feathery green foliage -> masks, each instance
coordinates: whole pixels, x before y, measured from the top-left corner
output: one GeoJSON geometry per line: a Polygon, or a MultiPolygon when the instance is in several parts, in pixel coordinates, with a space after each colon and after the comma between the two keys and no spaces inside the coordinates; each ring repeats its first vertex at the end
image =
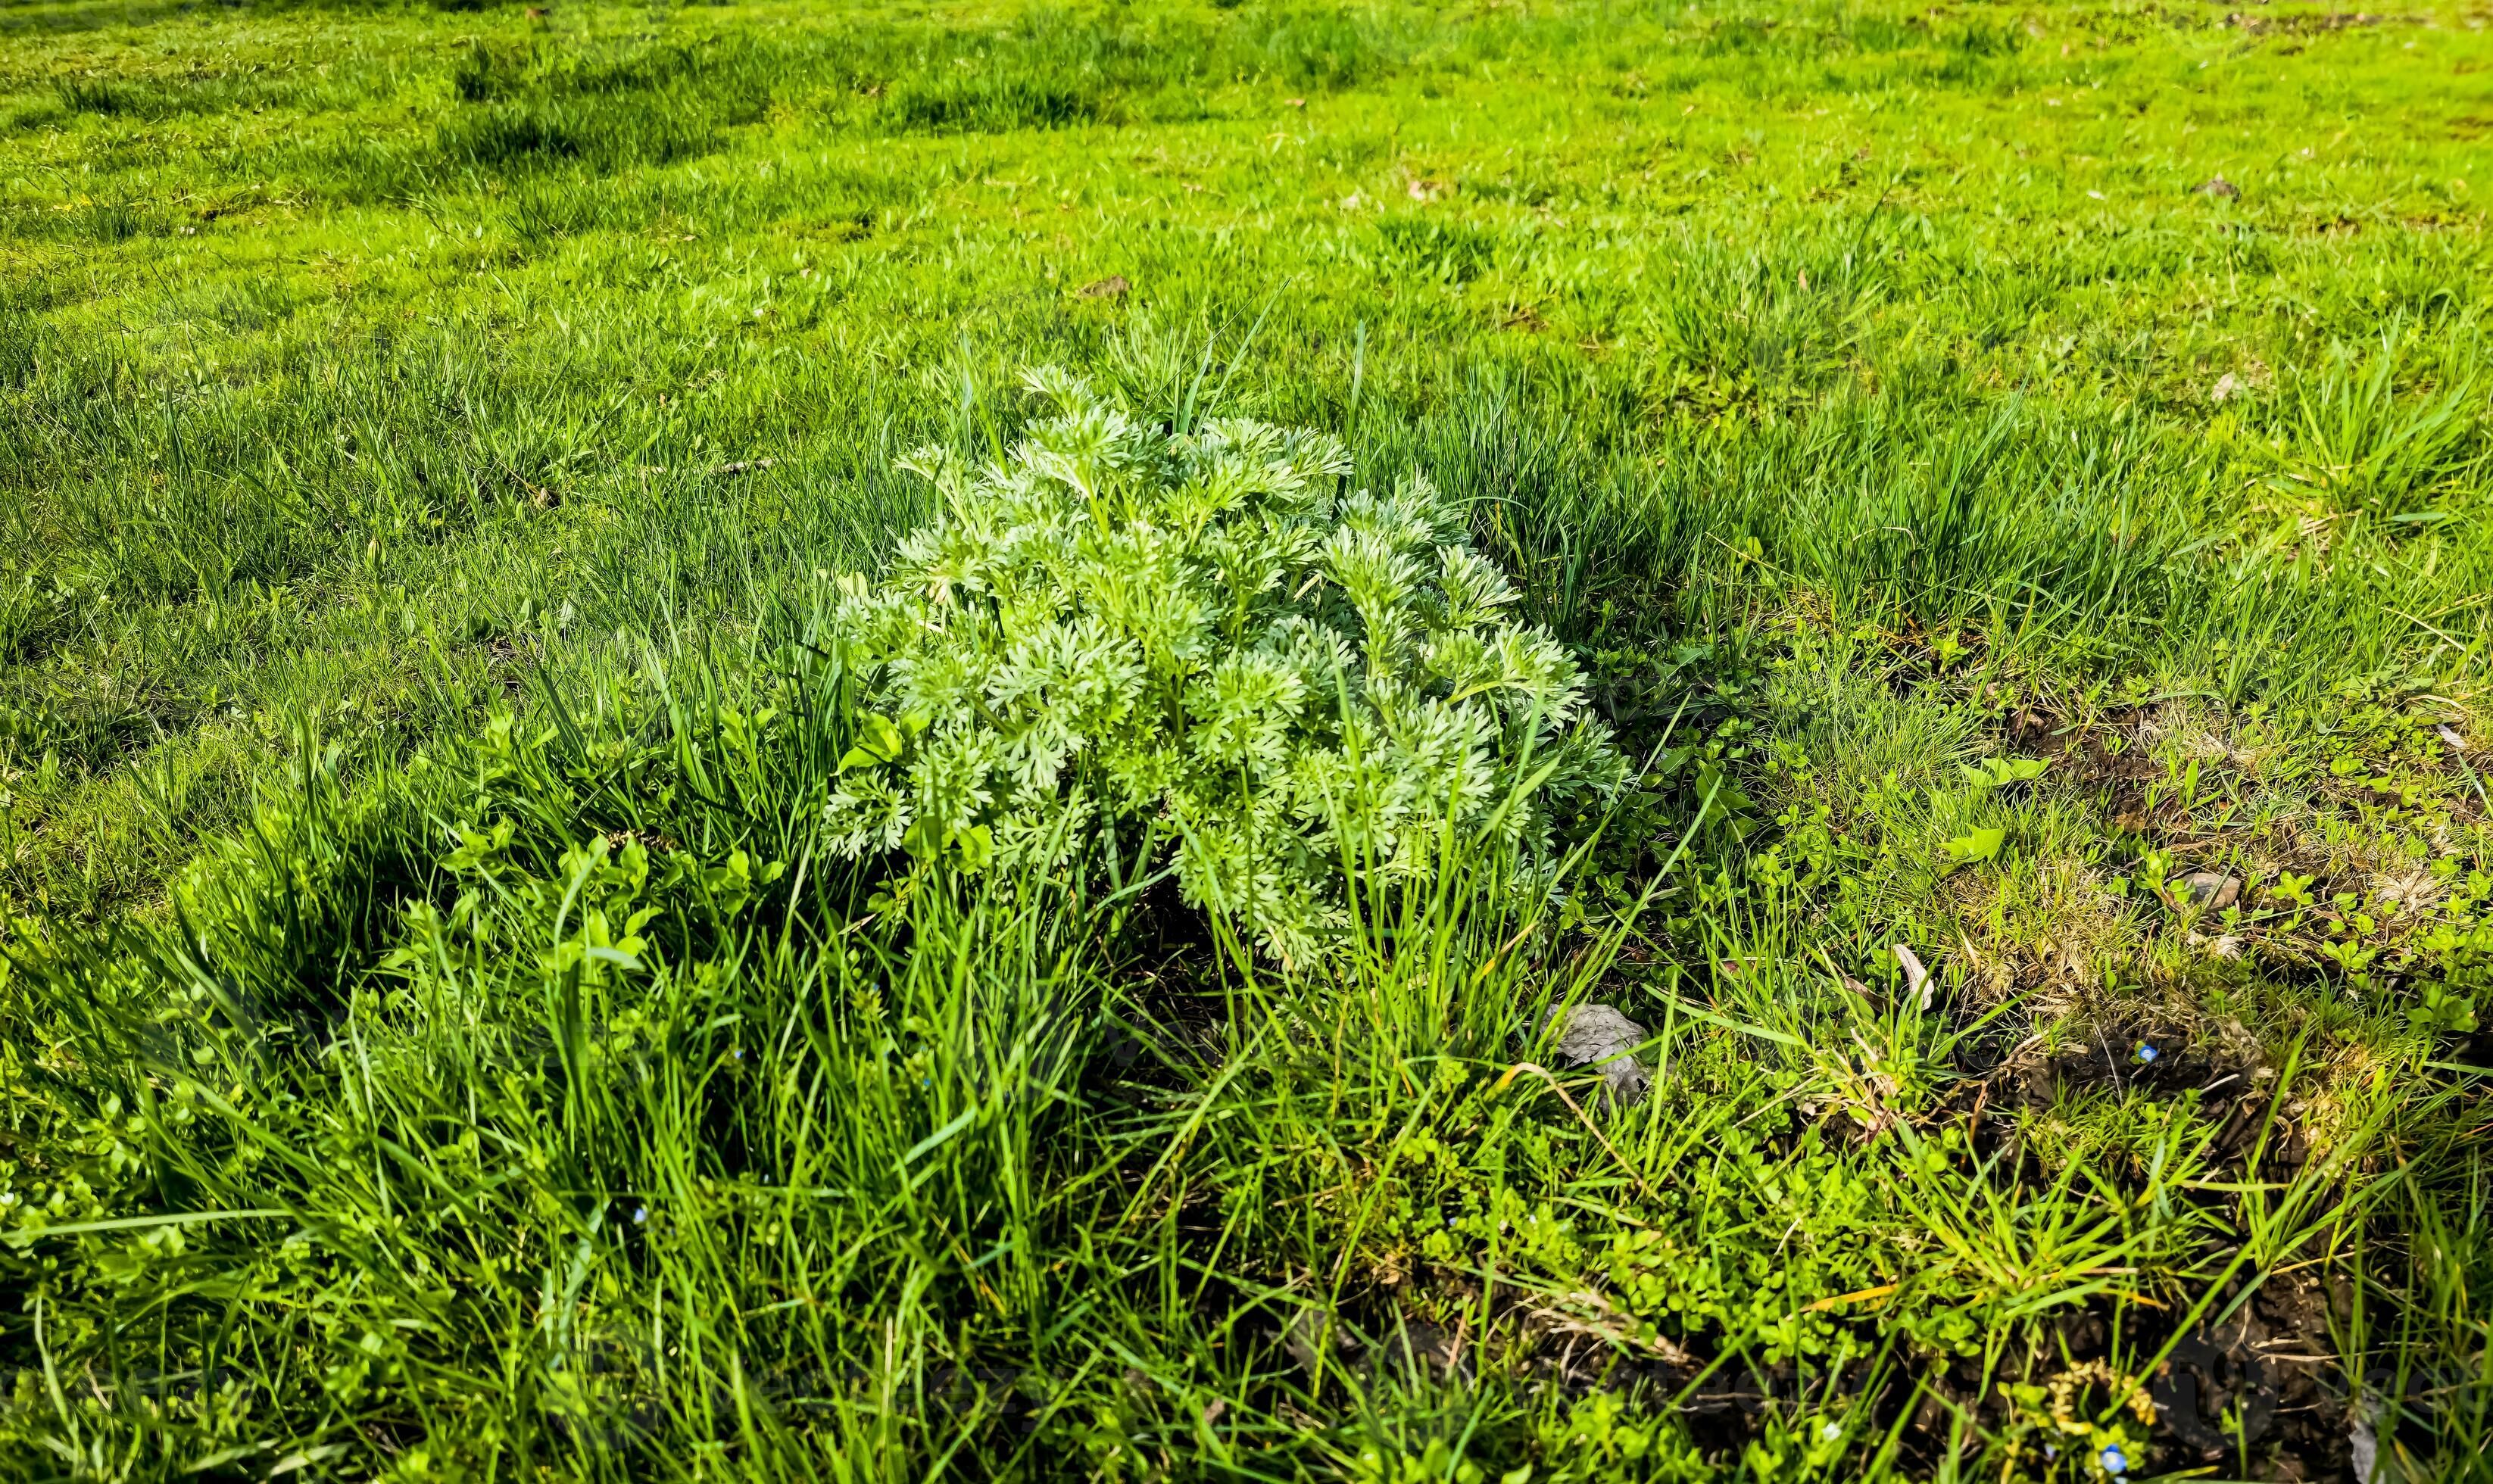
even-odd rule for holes
{"type": "Polygon", "coordinates": [[[1347,451],[1333,437],[1227,418],[1173,432],[1145,422],[1057,371],[1029,378],[1055,404],[1000,463],[974,470],[938,446],[916,459],[939,490],[940,516],[902,540],[878,589],[854,591],[837,610],[835,656],[869,684],[863,733],[827,806],[835,848],[849,857],[905,846],[916,858],[1010,871],[1048,867],[1066,848],[1105,854],[1138,879],[1171,850],[1185,900],[1240,925],[1281,964],[1307,964],[1345,930],[1341,881],[1431,875],[1449,842],[1490,828],[1521,854],[1509,877],[1517,890],[1546,895],[1553,880],[1548,806],[1580,805],[1615,789],[1624,767],[1602,726],[1584,720],[1577,664],[1550,637],[1517,624],[1507,578],[1468,546],[1465,515],[1417,470],[1385,493],[1336,489],[1351,472],[1347,451]]]}

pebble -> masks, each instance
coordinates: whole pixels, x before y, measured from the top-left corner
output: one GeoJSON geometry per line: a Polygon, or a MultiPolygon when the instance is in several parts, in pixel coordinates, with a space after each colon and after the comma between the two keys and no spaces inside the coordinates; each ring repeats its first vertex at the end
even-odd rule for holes
{"type": "Polygon", "coordinates": [[[1573,1065],[1597,1067],[1607,1083],[1608,1096],[1620,1107],[1633,1106],[1643,1098],[1649,1083],[1649,1073],[1631,1053],[1647,1038],[1644,1028],[1611,1005],[1597,1002],[1577,1005],[1571,1010],[1554,1006],[1543,1023],[1545,1031],[1561,1014],[1566,1017],[1557,1033],[1552,1048],[1573,1065]]]}
{"type": "Polygon", "coordinates": [[[2201,870],[2188,873],[2178,879],[2178,891],[2159,887],[2158,892],[2169,907],[2178,911],[2185,905],[2211,911],[2220,911],[2234,905],[2238,898],[2241,884],[2239,879],[2215,871],[2201,870]]]}

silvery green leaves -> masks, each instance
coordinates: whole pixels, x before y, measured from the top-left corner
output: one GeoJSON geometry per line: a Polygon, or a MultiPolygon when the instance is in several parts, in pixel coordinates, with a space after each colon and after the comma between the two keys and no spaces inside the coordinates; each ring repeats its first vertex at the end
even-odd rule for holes
{"type": "Polygon", "coordinates": [[[1547,877],[1550,807],[1616,788],[1625,768],[1605,728],[1584,718],[1580,674],[1559,644],[1512,617],[1517,595],[1502,572],[1467,546],[1463,511],[1415,473],[1383,492],[1344,489],[1348,451],[1327,434],[1226,419],[1173,436],[1052,369],[1025,378],[1054,407],[1003,460],[976,467],[939,449],[907,461],[936,484],[942,514],[906,539],[882,582],[842,581],[836,629],[842,663],[871,699],[826,814],[832,843],[846,855],[899,849],[958,868],[1054,866],[1104,830],[1170,851],[1186,900],[1234,923],[1284,965],[1310,965],[1341,927],[1344,879],[1427,878],[1451,844],[1508,851],[1514,882],[1547,877]]]}

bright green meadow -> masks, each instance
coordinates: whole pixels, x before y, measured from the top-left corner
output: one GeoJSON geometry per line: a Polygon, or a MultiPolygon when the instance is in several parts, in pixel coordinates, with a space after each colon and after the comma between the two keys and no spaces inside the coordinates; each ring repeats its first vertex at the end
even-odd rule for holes
{"type": "Polygon", "coordinates": [[[2441,0],[2380,15],[2280,4],[1238,0],[1157,4],[17,0],[0,6],[0,1478],[1486,1480],[2493,1479],[2493,11],[2441,0]]]}

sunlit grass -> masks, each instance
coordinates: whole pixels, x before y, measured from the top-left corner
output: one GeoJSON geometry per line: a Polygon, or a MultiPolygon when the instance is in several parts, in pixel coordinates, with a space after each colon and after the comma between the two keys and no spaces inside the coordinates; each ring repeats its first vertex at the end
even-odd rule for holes
{"type": "Polygon", "coordinates": [[[2493,979],[2482,682],[2492,621],[2480,160],[2489,43],[2473,15],[1712,7],[401,7],[35,2],[0,12],[0,1440],[27,1476],[379,1476],[1554,1478],[2287,1476],[2481,1477],[2488,1360],[2481,1080],[2493,979]],[[1156,423],[1243,414],[1340,437],[1367,487],[1425,470],[1575,663],[1637,775],[1617,796],[1551,819],[1555,890],[1517,893],[1504,845],[1449,830],[1427,873],[1341,872],[1332,948],[1285,967],[1163,879],[836,851],[823,815],[859,724],[827,597],[931,514],[909,449],[996,457],[1033,416],[1019,372],[1061,364],[1156,423]],[[1562,1052],[1547,1012],[1585,1002],[1633,1019],[1649,1089],[1629,1106],[1562,1052]]]}

